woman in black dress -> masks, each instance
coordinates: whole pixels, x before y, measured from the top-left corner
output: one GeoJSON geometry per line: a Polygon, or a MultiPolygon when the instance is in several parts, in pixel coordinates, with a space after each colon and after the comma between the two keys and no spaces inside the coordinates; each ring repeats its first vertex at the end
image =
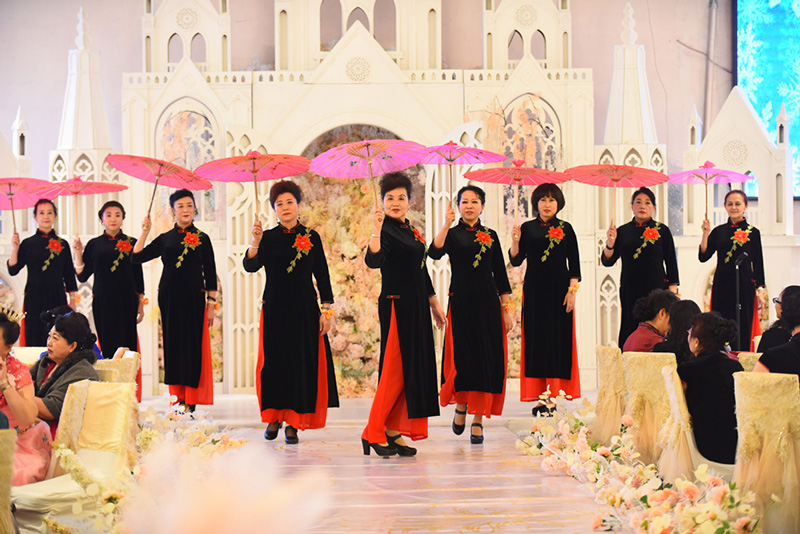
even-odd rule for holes
{"type": "Polygon", "coordinates": [[[137,240],[124,234],[120,229],[126,213],[123,207],[118,201],[109,201],[104,204],[98,213],[99,218],[105,229],[103,234],[90,240],[84,249],[79,238],[72,244],[75,252],[75,267],[78,280],[84,283],[94,274],[92,309],[97,334],[103,358],[111,359],[119,347],[126,347],[132,350],[138,350],[137,324],[143,320],[144,283],[141,265],[131,263],[130,257],[137,240]]]}
{"type": "Polygon", "coordinates": [[[575,398],[581,396],[574,319],[575,299],[581,277],[579,253],[576,235],[570,223],[557,218],[557,213],[566,205],[562,190],[555,184],[541,184],[534,191],[530,200],[538,217],[514,228],[509,256],[511,266],[520,266],[524,260],[528,259],[523,290],[522,335],[520,366],[520,397],[522,401],[540,401],[533,409],[533,413],[546,412],[553,408],[539,397],[548,389],[555,397],[561,390],[575,398]]]}
{"type": "Polygon", "coordinates": [[[47,344],[48,328],[39,318],[42,312],[61,306],[67,305],[67,293],[69,293],[69,306],[75,310],[75,298],[77,290],[73,261],[67,242],[56,235],[54,227],[57,217],[57,209],[51,200],[41,199],[35,204],[33,212],[39,229],[30,237],[21,242],[17,232],[12,237],[12,252],[7,264],[10,276],[16,276],[25,266],[28,272],[23,303],[23,309],[27,318],[22,320],[22,334],[19,342],[19,346],[32,346],[43,347],[47,344]]]}
{"type": "Polygon", "coordinates": [[[426,266],[426,245],[422,234],[406,219],[412,187],[410,179],[402,173],[389,173],[382,178],[380,184],[384,210],[376,209],[373,214],[373,229],[365,259],[367,267],[381,270],[382,284],[379,306],[381,333],[381,350],[378,385],[370,412],[368,423],[362,434],[363,454],[368,455],[371,448],[382,457],[397,454],[408,456],[416,454],[416,449],[406,445],[401,435],[407,436],[414,440],[425,439],[428,433],[428,417],[439,415],[435,353],[431,320],[431,311],[439,328],[445,328],[445,315],[436,297],[426,266]]]}
{"type": "Polygon", "coordinates": [[[270,202],[279,220],[279,225],[263,233],[261,222],[257,220],[252,228],[252,242],[244,258],[244,269],[249,272],[256,272],[263,267],[266,274],[266,283],[262,298],[261,332],[256,373],[256,388],[262,420],[269,424],[264,434],[267,440],[276,439],[281,424],[286,421],[285,442],[291,444],[299,443],[297,431],[325,427],[327,407],[338,407],[338,395],[331,351],[327,336],[333,316],[333,296],[325,254],[319,234],[298,221],[299,206],[302,196],[299,186],[289,180],[275,183],[270,191],[270,202]],[[321,312],[317,302],[317,289],[322,306],[321,312]]]}
{"type": "Polygon", "coordinates": [[[702,224],[702,237],[698,257],[701,262],[706,262],[717,252],[717,264],[712,285],[711,308],[727,319],[736,320],[736,265],[739,264],[739,287],[740,305],[739,336],[731,341],[732,351],[749,351],[753,337],[761,334],[757,310],[765,305],[764,289],[765,279],[760,233],[758,229],[748,223],[744,216],[748,203],[746,195],[741,190],[731,190],[725,195],[724,206],[729,216],[728,222],[711,230],[709,220],[705,219],[702,224]],[[740,257],[744,252],[748,255],[740,261],[740,257]]]}
{"type": "Polygon", "coordinates": [[[192,221],[196,212],[194,198],[190,190],[181,189],[170,195],[170,204],[176,222],[174,228],[160,235],[145,247],[151,224],[149,216],[143,221],[143,231],[133,250],[132,261],[139,264],[158,258],[162,259],[163,269],[158,290],[158,301],[162,320],[165,381],[171,394],[191,412],[196,404],[213,404],[213,376],[211,366],[211,354],[208,327],[213,321],[216,302],[217,280],[214,254],[210,237],[195,227],[192,221]]]}
{"type": "Polygon", "coordinates": [[[448,205],[445,223],[427,253],[432,259],[439,259],[448,253],[452,272],[447,315],[447,326],[443,352],[442,385],[439,396],[440,406],[456,403],[456,413],[452,426],[454,432],[460,435],[464,431],[467,412],[474,415],[471,430],[471,443],[483,443],[482,417],[501,414],[504,404],[507,361],[507,347],[506,332],[513,324],[509,306],[509,296],[511,292],[502,251],[496,232],[481,225],[480,219],[485,203],[485,193],[481,188],[470,185],[459,190],[457,198],[461,219],[455,227],[450,227],[456,217],[452,208],[448,205]]]}
{"type": "Polygon", "coordinates": [[[631,205],[634,216],[633,220],[617,228],[612,224],[607,231],[607,242],[599,260],[605,266],[610,267],[621,257],[622,267],[619,290],[620,295],[621,317],[618,346],[623,347],[628,336],[637,328],[638,324],[633,314],[633,307],[638,299],[647,296],[653,289],[668,289],[676,294],[679,283],[677,261],[672,234],[667,226],[652,219],[656,206],[655,194],[648,188],[642,187],[633,192],[631,205]]]}
{"type": "Polygon", "coordinates": [[[763,332],[761,339],[758,346],[755,350],[762,353],[772,348],[788,343],[792,338],[793,325],[788,324],[787,320],[783,316],[783,299],[788,296],[796,295],[800,295],[800,286],[794,285],[790,285],[785,288],[777,298],[773,298],[777,319],[770,328],[763,332]]]}

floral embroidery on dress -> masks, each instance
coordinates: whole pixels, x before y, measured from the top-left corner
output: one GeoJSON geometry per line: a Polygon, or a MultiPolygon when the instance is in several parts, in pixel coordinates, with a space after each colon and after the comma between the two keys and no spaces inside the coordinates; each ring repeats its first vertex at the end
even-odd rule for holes
{"type": "Polygon", "coordinates": [[[297,252],[295,258],[291,261],[289,266],[287,269],[287,273],[291,273],[295,267],[296,263],[304,254],[308,255],[313,245],[311,241],[310,234],[311,230],[307,228],[305,234],[297,234],[293,247],[297,252]]]}
{"type": "Polygon", "coordinates": [[[751,233],[754,227],[749,224],[745,230],[737,229],[731,238],[731,241],[733,241],[733,245],[726,255],[725,262],[723,263],[727,263],[731,260],[733,252],[740,246],[742,246],[748,242],[751,233]]]}
{"type": "Polygon", "coordinates": [[[482,258],[482,256],[487,249],[490,249],[493,243],[493,240],[491,236],[485,228],[480,228],[476,233],[476,237],[475,241],[481,245],[480,251],[475,255],[475,260],[472,264],[473,268],[477,268],[482,258]]]}
{"type": "Polygon", "coordinates": [[[50,238],[48,244],[46,248],[51,252],[49,256],[42,267],[42,271],[46,271],[49,266],[51,261],[56,255],[60,255],[62,249],[62,245],[60,239],[54,238],[50,238]]]}
{"type": "Polygon", "coordinates": [[[187,232],[184,237],[182,243],[184,247],[183,251],[179,257],[175,267],[180,268],[189,249],[195,250],[199,246],[202,244],[200,240],[201,233],[198,229],[197,233],[187,232]]]}
{"type": "Polygon", "coordinates": [[[119,252],[119,255],[113,263],[110,271],[113,272],[118,268],[120,262],[126,255],[130,255],[130,253],[133,247],[132,242],[130,236],[126,239],[120,240],[116,242],[116,248],[119,252]]]}
{"type": "Polygon", "coordinates": [[[634,259],[638,258],[644,248],[649,244],[655,244],[661,237],[659,232],[661,224],[660,222],[656,222],[655,227],[649,227],[645,229],[642,235],[643,243],[638,247],[633,256],[634,259]]]}
{"type": "Polygon", "coordinates": [[[415,240],[423,244],[424,248],[420,269],[424,268],[427,254],[427,245],[425,240],[421,233],[412,225],[408,224],[414,236],[415,240]]]}
{"type": "Polygon", "coordinates": [[[548,229],[547,236],[549,240],[549,244],[541,258],[541,262],[545,262],[548,258],[551,251],[556,245],[560,244],[564,237],[564,229],[563,231],[564,222],[560,221],[558,227],[551,227],[548,229]]]}

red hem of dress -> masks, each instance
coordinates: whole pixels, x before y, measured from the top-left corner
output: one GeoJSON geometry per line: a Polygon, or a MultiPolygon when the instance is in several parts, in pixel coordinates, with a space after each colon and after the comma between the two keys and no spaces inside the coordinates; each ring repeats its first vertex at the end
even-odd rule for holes
{"type": "Polygon", "coordinates": [[[169,394],[177,397],[178,402],[183,402],[190,405],[213,405],[213,381],[212,360],[209,331],[207,320],[204,313],[203,335],[201,345],[202,349],[200,378],[197,387],[181,385],[169,385],[169,394]]]}

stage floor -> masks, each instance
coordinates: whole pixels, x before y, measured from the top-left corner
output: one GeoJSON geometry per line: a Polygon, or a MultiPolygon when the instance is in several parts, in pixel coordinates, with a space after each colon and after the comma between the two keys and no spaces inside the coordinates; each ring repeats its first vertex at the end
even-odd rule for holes
{"type": "MultiPolygon", "coordinates": [[[[283,477],[295,477],[315,470],[331,481],[330,504],[308,532],[319,533],[424,533],[493,532],[590,533],[592,515],[601,511],[589,490],[570,477],[544,473],[539,466],[540,457],[524,456],[515,449],[516,432],[531,427],[530,404],[518,402],[518,393],[511,393],[503,416],[484,421],[485,441],[483,445],[472,445],[468,438],[469,428],[459,437],[450,430],[454,406],[443,409],[442,416],[430,420],[429,439],[413,443],[420,451],[413,458],[363,456],[359,437],[366,421],[371,399],[341,399],[342,408],[329,410],[328,426],[322,430],[299,432],[299,445],[285,445],[282,430],[277,440],[270,442],[263,439],[264,425],[259,421],[256,396],[222,395],[208,411],[215,420],[230,426],[233,436],[250,439],[246,449],[263,451],[278,462],[283,477]]],[[[143,406],[165,407],[163,399],[144,399],[143,406]]]]}

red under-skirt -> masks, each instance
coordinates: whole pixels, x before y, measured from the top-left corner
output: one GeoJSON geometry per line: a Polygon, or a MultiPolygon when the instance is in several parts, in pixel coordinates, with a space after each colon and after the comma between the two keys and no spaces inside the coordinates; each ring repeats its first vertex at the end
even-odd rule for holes
{"type": "Polygon", "coordinates": [[[755,351],[755,347],[754,338],[763,334],[762,333],[760,322],[758,306],[758,300],[757,293],[754,301],[753,314],[753,319],[750,336],[750,340],[749,344],[751,353],[755,351]]]}
{"type": "Polygon", "coordinates": [[[521,401],[536,401],[541,400],[539,396],[547,390],[548,384],[551,392],[551,397],[555,397],[559,395],[559,391],[562,390],[568,395],[574,398],[579,398],[581,394],[580,387],[580,381],[578,364],[577,345],[574,314],[573,313],[572,344],[572,356],[571,375],[570,379],[550,378],[533,378],[525,376],[525,354],[524,315],[523,317],[521,347],[520,376],[520,397],[521,401]]]}
{"type": "Polygon", "coordinates": [[[402,361],[396,321],[394,302],[392,302],[391,319],[380,378],[370,412],[368,423],[362,434],[362,438],[371,443],[383,443],[387,441],[385,433],[386,429],[397,431],[413,440],[420,440],[428,437],[428,418],[409,418],[406,400],[402,361]]]}
{"type": "Polygon", "coordinates": [[[169,394],[177,397],[177,401],[192,405],[213,405],[213,381],[212,360],[209,331],[205,313],[203,317],[204,322],[202,343],[201,368],[201,372],[199,382],[197,388],[193,387],[181,385],[169,385],[169,394]]]}
{"type": "MultiPolygon", "coordinates": [[[[270,423],[277,422],[285,422],[298,430],[302,430],[323,428],[326,424],[328,403],[327,358],[323,336],[319,335],[319,349],[318,361],[317,394],[315,409],[314,413],[299,413],[290,409],[265,409],[261,411],[262,422],[270,423]]],[[[260,319],[259,344],[256,377],[256,391],[260,408],[261,404],[261,377],[264,364],[263,335],[263,310],[260,319]]]]}
{"type": "Polygon", "coordinates": [[[18,341],[18,347],[26,347],[25,328],[25,314],[24,303],[21,310],[22,316],[19,323],[20,325],[20,335],[18,341]]]}
{"type": "MultiPolygon", "coordinates": [[[[492,415],[502,415],[506,389],[506,376],[503,381],[503,389],[501,393],[494,393],[478,391],[455,391],[455,380],[457,373],[453,354],[452,315],[448,312],[448,322],[445,334],[445,340],[443,354],[443,367],[444,381],[440,390],[440,405],[445,406],[452,404],[466,404],[469,414],[484,416],[488,418],[492,415]]],[[[504,368],[507,373],[508,350],[505,326],[504,329],[503,343],[504,355],[504,368]]]]}

